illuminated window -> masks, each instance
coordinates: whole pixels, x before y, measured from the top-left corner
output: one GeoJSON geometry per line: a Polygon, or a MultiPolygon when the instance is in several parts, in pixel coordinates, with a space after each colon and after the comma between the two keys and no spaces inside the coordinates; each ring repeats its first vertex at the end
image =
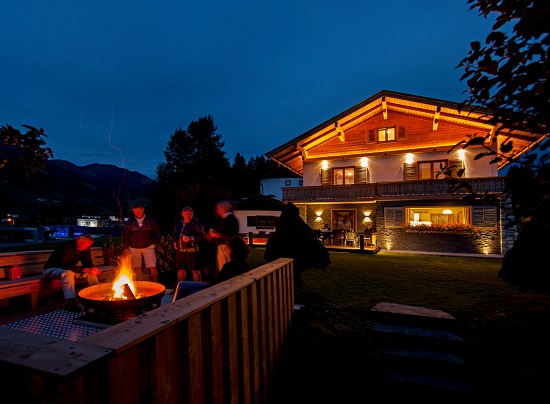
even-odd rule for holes
{"type": "Polygon", "coordinates": [[[378,141],[380,142],[389,141],[393,141],[396,139],[395,136],[395,127],[390,127],[392,128],[379,128],[378,131],[378,141]]]}
{"type": "Polygon", "coordinates": [[[337,168],[333,169],[333,185],[347,185],[355,183],[354,179],[355,175],[355,167],[346,167],[344,168],[337,168]]]}

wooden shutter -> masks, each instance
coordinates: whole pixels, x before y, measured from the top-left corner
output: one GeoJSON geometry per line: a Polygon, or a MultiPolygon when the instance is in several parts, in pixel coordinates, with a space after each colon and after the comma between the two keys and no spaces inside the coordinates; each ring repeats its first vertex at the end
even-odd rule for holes
{"type": "Polygon", "coordinates": [[[321,170],[321,185],[324,186],[330,186],[331,184],[331,169],[327,169],[325,170],[321,170]]]}
{"type": "Polygon", "coordinates": [[[376,142],[375,131],[374,129],[369,129],[368,132],[368,141],[369,143],[373,143],[376,142]]]}
{"type": "Polygon", "coordinates": [[[497,228],[497,208],[490,206],[473,206],[472,209],[472,225],[479,227],[488,228],[497,228]]]}
{"type": "Polygon", "coordinates": [[[405,139],[406,137],[406,133],[405,126],[399,126],[398,129],[398,139],[405,139]]]}
{"type": "Polygon", "coordinates": [[[462,165],[462,160],[458,159],[449,159],[448,162],[449,168],[453,169],[452,170],[451,177],[456,178],[461,177],[458,175],[460,170],[462,170],[463,164],[462,165]]]}
{"type": "Polygon", "coordinates": [[[411,164],[404,163],[403,172],[405,181],[409,181],[418,180],[418,178],[417,163],[409,163],[411,164]]]}
{"type": "Polygon", "coordinates": [[[369,176],[368,167],[356,166],[355,169],[355,182],[356,184],[360,184],[369,183],[369,176]]]}
{"type": "Polygon", "coordinates": [[[384,209],[384,228],[402,228],[404,221],[404,207],[389,207],[384,209]]]}

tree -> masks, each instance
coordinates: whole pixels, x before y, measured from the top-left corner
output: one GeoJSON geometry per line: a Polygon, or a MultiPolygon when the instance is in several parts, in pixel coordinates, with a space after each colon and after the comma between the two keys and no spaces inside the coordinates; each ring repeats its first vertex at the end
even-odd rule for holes
{"type": "MultiPolygon", "coordinates": [[[[521,168],[515,171],[510,170],[507,186],[514,215],[510,225],[518,225],[519,233],[516,241],[503,260],[503,267],[499,274],[504,280],[530,288],[545,289],[550,288],[550,275],[544,273],[547,269],[534,263],[546,260],[545,246],[549,245],[550,221],[549,213],[550,197],[548,160],[550,156],[546,150],[550,144],[548,121],[550,114],[550,60],[549,56],[550,34],[550,2],[543,0],[520,1],[514,0],[468,0],[471,9],[478,9],[480,15],[486,17],[491,13],[499,14],[483,47],[480,42],[472,42],[469,54],[458,66],[466,71],[460,80],[466,80],[470,96],[462,105],[476,105],[490,112],[490,122],[498,128],[526,131],[538,135],[540,141],[538,148],[518,157],[512,155],[513,135],[496,150],[486,149],[475,158],[491,157],[491,164],[505,161],[521,168]],[[539,191],[530,193],[528,199],[521,195],[526,186],[539,191]],[[526,265],[527,257],[532,267],[526,265]]],[[[453,147],[483,146],[484,138],[475,135],[453,147]]],[[[449,178],[447,169],[446,175],[451,191],[469,187],[468,181],[449,178]]],[[[471,193],[468,198],[480,198],[484,196],[471,193]]]]}
{"type": "Polygon", "coordinates": [[[23,133],[9,125],[0,126],[0,169],[11,165],[15,168],[22,169],[27,176],[30,173],[34,173],[40,168],[44,168],[46,160],[53,157],[53,153],[51,149],[43,146],[47,143],[43,138],[47,136],[42,128],[38,129],[27,125],[21,125],[29,130],[23,133]]]}
{"type": "Polygon", "coordinates": [[[176,219],[180,218],[181,209],[186,205],[193,206],[196,215],[207,228],[212,226],[214,220],[215,204],[219,199],[232,199],[229,184],[230,164],[222,149],[224,145],[221,134],[217,133],[217,127],[212,116],[208,115],[190,123],[185,131],[179,127],[170,138],[164,153],[167,160],[157,165],[157,184],[152,196],[152,207],[151,212],[159,222],[164,232],[171,232],[176,219]]]}

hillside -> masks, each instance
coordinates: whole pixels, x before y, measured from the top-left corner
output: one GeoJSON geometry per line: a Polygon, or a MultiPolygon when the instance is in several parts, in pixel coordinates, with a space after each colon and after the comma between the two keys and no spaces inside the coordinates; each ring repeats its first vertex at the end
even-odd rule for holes
{"type": "Polygon", "coordinates": [[[10,214],[32,218],[42,218],[42,224],[49,219],[57,221],[61,218],[75,218],[83,215],[104,216],[124,216],[129,214],[131,205],[137,201],[148,205],[149,199],[148,193],[154,186],[154,181],[138,172],[128,170],[109,164],[92,164],[84,166],[78,166],[68,161],[52,159],[48,161],[46,169],[30,175],[28,179],[22,178],[4,178],[0,185],[0,215],[10,214]]]}

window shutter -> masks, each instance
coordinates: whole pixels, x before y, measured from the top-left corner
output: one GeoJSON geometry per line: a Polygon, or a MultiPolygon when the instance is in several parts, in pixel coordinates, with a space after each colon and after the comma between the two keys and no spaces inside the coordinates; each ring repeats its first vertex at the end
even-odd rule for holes
{"type": "Polygon", "coordinates": [[[398,129],[398,138],[401,139],[405,139],[406,137],[406,133],[405,126],[399,126],[398,129]]]}
{"type": "Polygon", "coordinates": [[[355,183],[358,184],[362,184],[367,183],[369,182],[368,167],[356,166],[355,169],[355,183]]]}
{"type": "Polygon", "coordinates": [[[331,184],[331,170],[329,169],[325,169],[327,170],[321,170],[321,185],[324,186],[330,186],[331,184]]]}
{"type": "Polygon", "coordinates": [[[489,206],[473,206],[472,209],[472,225],[479,227],[488,228],[497,228],[497,208],[489,206]]]}
{"type": "Polygon", "coordinates": [[[448,160],[449,168],[452,168],[452,175],[450,175],[454,178],[459,178],[458,172],[463,168],[462,161],[463,160],[457,159],[450,159],[448,160]]]}
{"type": "Polygon", "coordinates": [[[384,224],[385,228],[402,228],[404,219],[404,207],[389,207],[384,209],[384,224]]]}
{"type": "Polygon", "coordinates": [[[403,172],[405,181],[409,181],[418,180],[417,164],[415,163],[409,163],[411,164],[404,163],[403,172]]]}
{"type": "Polygon", "coordinates": [[[375,142],[376,140],[375,134],[375,130],[373,129],[369,129],[368,132],[368,142],[375,142]]]}

